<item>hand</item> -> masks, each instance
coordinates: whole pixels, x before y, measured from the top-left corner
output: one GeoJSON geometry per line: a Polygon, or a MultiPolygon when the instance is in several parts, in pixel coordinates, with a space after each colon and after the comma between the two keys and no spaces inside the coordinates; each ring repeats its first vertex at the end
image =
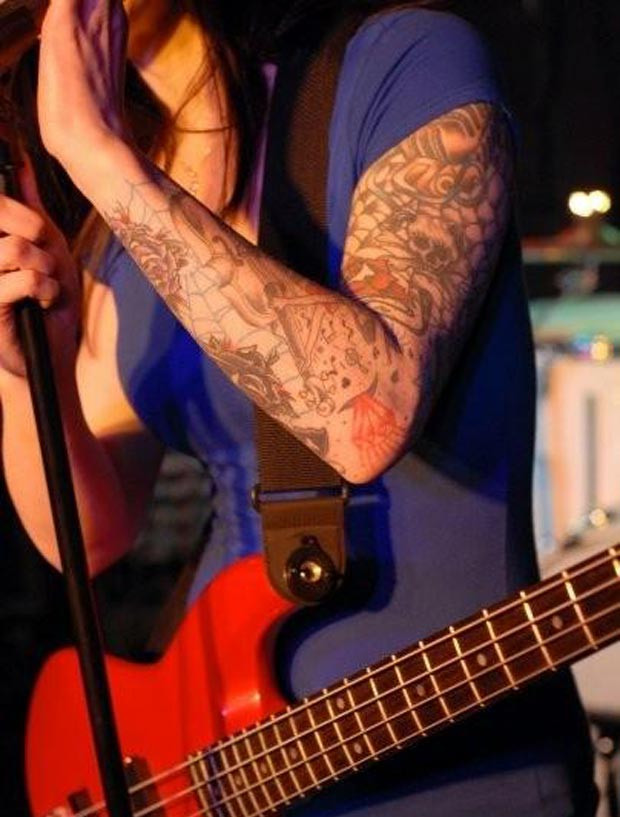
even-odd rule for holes
{"type": "Polygon", "coordinates": [[[72,365],[76,346],[76,330],[79,312],[78,281],[75,266],[64,237],[51,220],[40,212],[0,194],[0,370],[18,376],[25,376],[25,363],[17,335],[14,317],[14,305],[25,297],[34,297],[46,310],[46,323],[52,351],[56,360],[72,365]]]}
{"type": "Polygon", "coordinates": [[[87,168],[94,151],[110,136],[123,137],[122,99],[123,95],[127,26],[121,0],[51,0],[42,25],[38,88],[38,106],[40,131],[46,149],[60,161],[72,176],[87,168]]]}

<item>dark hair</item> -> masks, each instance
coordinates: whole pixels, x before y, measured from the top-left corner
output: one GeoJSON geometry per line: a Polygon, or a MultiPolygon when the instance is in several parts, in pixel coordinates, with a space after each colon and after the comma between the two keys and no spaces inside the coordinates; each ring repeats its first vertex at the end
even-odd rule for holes
{"type": "MultiPolygon", "coordinates": [[[[306,42],[336,19],[350,11],[357,10],[371,14],[389,7],[406,6],[444,8],[451,0],[286,0],[171,0],[180,12],[189,13],[197,19],[212,52],[224,85],[228,118],[235,136],[230,145],[230,159],[236,168],[236,181],[229,201],[222,204],[233,209],[242,199],[253,164],[256,145],[265,114],[266,96],[262,67],[265,61],[278,62],[288,50],[306,42]]],[[[60,166],[46,154],[38,138],[34,84],[37,54],[35,49],[23,58],[14,75],[13,95],[24,114],[21,128],[24,144],[33,159],[44,203],[53,218],[70,237],[77,233],[91,206],[75,189],[60,166]]],[[[153,96],[134,68],[128,67],[126,82],[126,108],[130,129],[138,146],[147,153],[162,150],[170,159],[174,151],[176,114],[171,117],[153,96]]],[[[198,90],[213,66],[205,64],[200,75],[193,79],[185,104],[198,90]]]]}
{"type": "Polygon", "coordinates": [[[289,50],[312,41],[320,32],[351,11],[371,14],[390,7],[406,6],[443,8],[450,4],[450,0],[342,0],[214,0],[208,2],[189,0],[195,13],[208,29],[219,59],[238,142],[237,149],[237,182],[231,202],[234,206],[242,196],[253,161],[256,142],[264,117],[266,100],[261,67],[267,61],[278,63],[289,50]]]}

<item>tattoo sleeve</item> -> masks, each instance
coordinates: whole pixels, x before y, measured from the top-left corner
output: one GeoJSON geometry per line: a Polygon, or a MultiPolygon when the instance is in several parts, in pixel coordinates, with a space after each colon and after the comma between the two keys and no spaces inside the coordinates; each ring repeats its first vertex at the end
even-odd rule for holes
{"type": "Polygon", "coordinates": [[[489,105],[473,104],[450,112],[409,136],[374,163],[359,181],[353,199],[343,265],[343,291],[330,291],[304,279],[262,253],[152,167],[142,164],[142,179],[129,185],[129,195],[105,208],[106,219],[158,292],[205,350],[240,389],[353,482],[372,478],[392,461],[425,416],[473,321],[496,261],[507,221],[511,172],[509,138],[502,114],[489,105]]]}

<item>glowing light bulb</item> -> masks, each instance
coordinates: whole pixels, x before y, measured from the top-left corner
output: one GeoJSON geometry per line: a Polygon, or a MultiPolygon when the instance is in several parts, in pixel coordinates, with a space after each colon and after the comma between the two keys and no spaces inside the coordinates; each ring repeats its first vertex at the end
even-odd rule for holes
{"type": "Polygon", "coordinates": [[[601,528],[605,526],[609,521],[608,516],[604,509],[600,508],[594,508],[588,515],[589,520],[593,527],[597,528],[601,528]]]}
{"type": "Polygon", "coordinates": [[[613,342],[607,337],[603,335],[597,335],[591,340],[590,351],[590,355],[593,361],[604,362],[609,360],[613,355],[614,349],[613,342]]]}
{"type": "Polygon", "coordinates": [[[602,214],[607,213],[611,209],[612,201],[610,195],[606,192],[602,190],[594,190],[589,193],[589,200],[592,206],[594,212],[602,214]]]}
{"type": "Polygon", "coordinates": [[[589,194],[584,191],[574,191],[570,196],[568,202],[568,206],[571,213],[577,217],[588,218],[593,215],[594,209],[589,194]]]}

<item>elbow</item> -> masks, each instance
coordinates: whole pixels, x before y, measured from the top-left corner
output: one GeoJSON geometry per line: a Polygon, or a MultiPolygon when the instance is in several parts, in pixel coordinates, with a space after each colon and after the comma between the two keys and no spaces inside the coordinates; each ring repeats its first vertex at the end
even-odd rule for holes
{"type": "Polygon", "coordinates": [[[344,465],[338,470],[347,481],[353,484],[365,484],[382,476],[411,446],[414,439],[414,431],[418,426],[417,407],[413,406],[412,410],[401,413],[399,420],[395,412],[391,412],[386,421],[379,423],[374,427],[367,425],[362,433],[352,435],[351,442],[341,461],[344,465]]]}
{"type": "Polygon", "coordinates": [[[351,484],[360,485],[371,482],[381,477],[402,455],[406,449],[406,442],[404,439],[400,445],[385,446],[377,444],[372,451],[366,451],[363,456],[352,458],[340,472],[344,479],[351,484]]]}

